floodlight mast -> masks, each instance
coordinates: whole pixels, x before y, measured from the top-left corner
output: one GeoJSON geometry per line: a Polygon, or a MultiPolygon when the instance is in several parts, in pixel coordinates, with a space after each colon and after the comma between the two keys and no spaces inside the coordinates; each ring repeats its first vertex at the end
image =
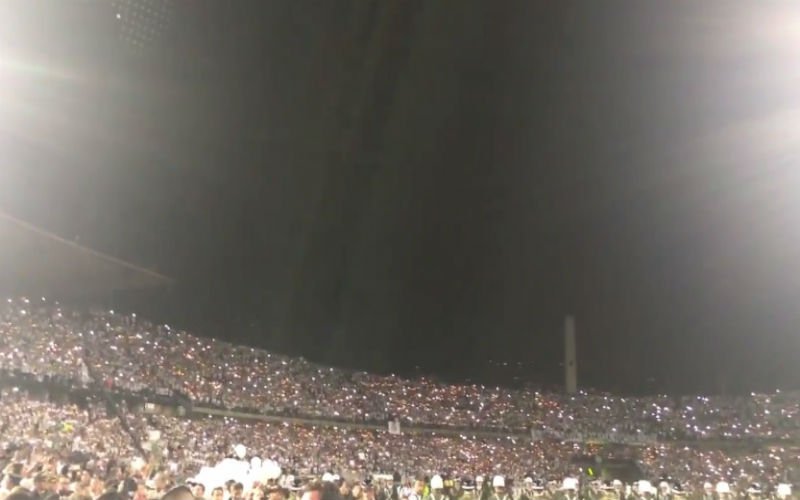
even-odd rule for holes
{"type": "Polygon", "coordinates": [[[573,316],[566,316],[564,326],[564,341],[565,357],[564,361],[565,375],[565,391],[569,394],[573,394],[577,392],[577,373],[576,342],[575,319],[573,316]]]}

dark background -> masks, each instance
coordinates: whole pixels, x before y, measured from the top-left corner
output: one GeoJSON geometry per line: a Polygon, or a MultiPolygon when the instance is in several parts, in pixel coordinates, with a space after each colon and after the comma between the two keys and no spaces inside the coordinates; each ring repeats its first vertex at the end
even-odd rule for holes
{"type": "Polygon", "coordinates": [[[113,302],[203,334],[296,354],[327,363],[386,372],[433,373],[447,379],[552,384],[561,382],[561,329],[566,313],[577,317],[581,385],[624,391],[735,391],[798,386],[798,227],[800,210],[800,6],[790,3],[669,2],[285,1],[52,1],[3,2],[0,50],[0,207],[61,235],[176,277],[179,286],[167,293],[114,297],[113,302]]]}

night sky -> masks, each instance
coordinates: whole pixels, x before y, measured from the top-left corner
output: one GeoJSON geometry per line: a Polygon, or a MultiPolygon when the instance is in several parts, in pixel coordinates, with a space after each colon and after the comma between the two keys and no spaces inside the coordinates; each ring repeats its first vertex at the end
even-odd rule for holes
{"type": "Polygon", "coordinates": [[[133,17],[125,1],[4,1],[0,7],[0,207],[56,233],[170,275],[180,283],[169,293],[135,298],[136,310],[203,334],[269,348],[336,365],[389,372],[435,374],[450,380],[509,381],[514,374],[541,385],[561,382],[563,316],[576,315],[581,385],[623,391],[730,391],[800,386],[800,77],[800,5],[795,2],[547,2],[313,1],[307,0],[154,2],[154,13],[133,17]]]}

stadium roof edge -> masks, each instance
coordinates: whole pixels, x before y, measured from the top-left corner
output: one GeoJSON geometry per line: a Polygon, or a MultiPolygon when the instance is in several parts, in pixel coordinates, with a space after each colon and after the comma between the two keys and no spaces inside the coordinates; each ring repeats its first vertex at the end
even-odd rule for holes
{"type": "Polygon", "coordinates": [[[76,282],[86,292],[111,291],[116,290],[167,287],[174,284],[174,280],[164,275],[71,241],[18,218],[0,208],[0,256],[1,260],[0,275],[6,287],[14,288],[3,291],[28,293],[32,291],[46,293],[63,292],[66,287],[73,289],[76,282]]]}

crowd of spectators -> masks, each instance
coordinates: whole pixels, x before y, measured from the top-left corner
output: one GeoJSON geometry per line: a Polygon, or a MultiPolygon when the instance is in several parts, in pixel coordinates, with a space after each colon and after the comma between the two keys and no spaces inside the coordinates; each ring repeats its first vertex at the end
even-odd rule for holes
{"type": "Polygon", "coordinates": [[[99,399],[60,404],[35,399],[19,389],[4,389],[0,397],[0,444],[6,477],[35,488],[34,479],[54,482],[74,500],[96,499],[112,484],[127,481],[131,499],[147,500],[231,455],[237,444],[245,444],[249,455],[276,461],[291,476],[320,476],[330,470],[347,477],[398,473],[406,479],[439,473],[454,477],[500,474],[519,479],[528,474],[551,481],[586,472],[575,457],[603,457],[636,463],[647,477],[668,477],[698,489],[706,481],[758,482],[772,484],[793,479],[798,467],[796,450],[789,444],[795,435],[799,397],[794,394],[752,395],[748,397],[628,398],[599,394],[570,395],[469,385],[446,385],[425,379],[409,380],[317,366],[305,360],[204,338],[111,311],[75,311],[44,300],[12,299],[0,306],[0,370],[71,384],[77,388],[91,383],[130,394],[148,390],[182,395],[195,403],[247,409],[270,414],[359,422],[399,419],[403,426],[443,424],[459,432],[392,433],[387,430],[320,423],[316,425],[204,417],[188,418],[128,410],[126,404],[99,399]],[[733,452],[685,443],[702,438],[761,441],[760,445],[733,452]],[[476,431],[486,428],[525,431],[492,438],[476,431]]]}
{"type": "Polygon", "coordinates": [[[105,311],[77,311],[43,299],[11,298],[0,306],[0,368],[40,376],[56,377],[81,383],[91,380],[128,391],[154,390],[183,395],[196,403],[277,415],[335,419],[356,422],[383,422],[397,418],[402,425],[423,426],[441,425],[465,429],[497,429],[519,432],[531,431],[539,437],[579,441],[590,439],[643,443],[652,442],[657,438],[686,440],[763,438],[776,440],[798,437],[800,395],[792,393],[738,397],[627,397],[581,393],[570,397],[562,394],[475,385],[447,385],[423,378],[415,379],[370,374],[316,365],[300,357],[288,357],[261,350],[197,336],[163,325],[155,325],[134,315],[105,311]]]}
{"type": "Polygon", "coordinates": [[[483,438],[472,436],[443,436],[430,433],[394,435],[382,430],[245,421],[221,418],[182,418],[128,411],[122,406],[112,416],[103,404],[58,404],[36,400],[21,391],[3,390],[1,410],[0,456],[6,475],[15,475],[17,483],[31,488],[35,477],[43,476],[76,499],[95,498],[127,477],[131,496],[138,492],[140,500],[160,496],[169,486],[191,480],[204,466],[216,464],[234,455],[237,445],[246,445],[246,461],[255,456],[276,461],[287,477],[320,477],[328,471],[356,480],[381,474],[396,475],[410,479],[439,474],[456,478],[500,475],[520,482],[528,475],[558,484],[564,476],[585,477],[585,470],[574,458],[587,456],[629,460],[639,464],[645,478],[667,477],[699,492],[704,482],[721,480],[745,484],[776,484],[792,479],[799,467],[796,451],[782,448],[753,449],[734,453],[690,448],[675,444],[663,444],[647,447],[617,446],[612,448],[596,445],[524,438],[483,438]]]}

